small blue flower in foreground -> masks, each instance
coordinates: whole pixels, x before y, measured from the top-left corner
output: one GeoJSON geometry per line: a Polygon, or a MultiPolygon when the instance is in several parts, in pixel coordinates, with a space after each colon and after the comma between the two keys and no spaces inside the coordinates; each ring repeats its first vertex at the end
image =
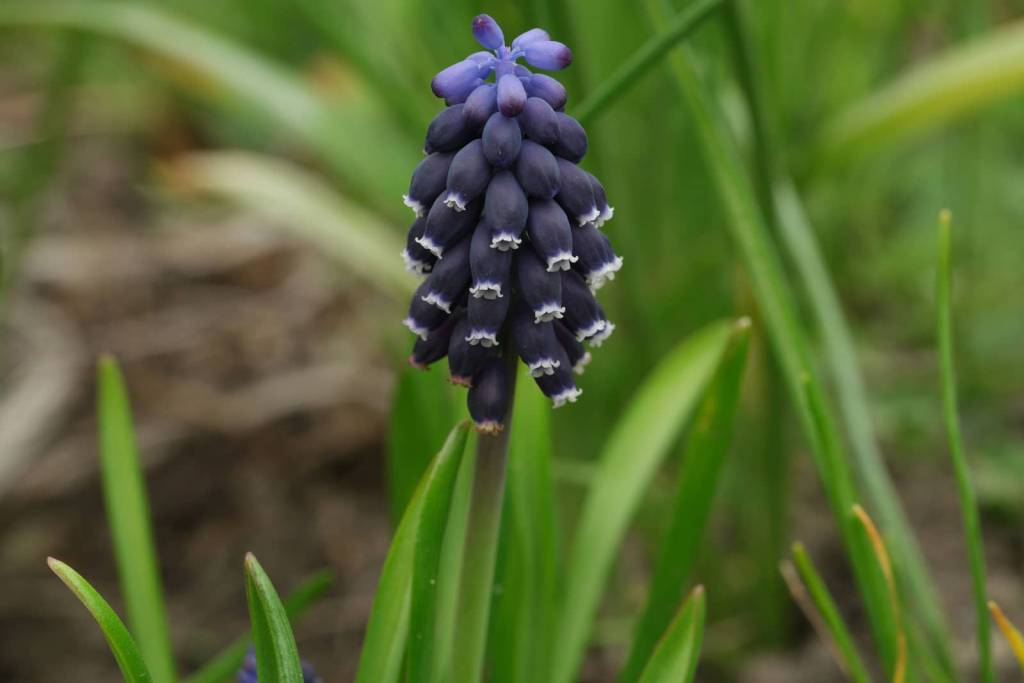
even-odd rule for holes
{"type": "MultiPolygon", "coordinates": [[[[237,683],[258,683],[258,679],[256,667],[256,656],[253,648],[251,646],[247,652],[236,678],[237,683]]],[[[305,662],[302,662],[303,683],[323,683],[323,679],[316,675],[311,665],[305,662]]]]}
{"type": "Polygon", "coordinates": [[[591,359],[582,343],[598,346],[615,330],[594,295],[623,265],[600,227],[614,215],[599,179],[578,166],[588,149],[587,134],[577,120],[564,113],[567,96],[564,86],[551,76],[531,72],[519,59],[540,70],[561,70],[572,62],[572,51],[537,27],[506,43],[503,31],[492,17],[481,14],[472,20],[472,35],[485,49],[439,72],[430,87],[448,106],[429,124],[424,146],[426,157],[414,171],[405,203],[416,213],[403,255],[408,270],[427,277],[415,294],[405,323],[418,337],[409,360],[414,367],[425,368],[447,356],[452,382],[469,387],[468,408],[480,432],[499,432],[508,409],[509,368],[501,359],[501,351],[509,345],[527,366],[538,385],[557,407],[576,400],[581,392],[574,379],[591,359]]]}

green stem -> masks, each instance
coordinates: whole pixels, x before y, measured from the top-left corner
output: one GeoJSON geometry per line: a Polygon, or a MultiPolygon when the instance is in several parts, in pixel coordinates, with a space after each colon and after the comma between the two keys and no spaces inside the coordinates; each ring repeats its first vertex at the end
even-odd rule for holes
{"type": "Polygon", "coordinates": [[[640,49],[635,52],[587,98],[582,102],[575,112],[578,119],[584,125],[617,98],[624,94],[637,78],[653,66],[680,41],[701,25],[725,0],[696,0],[670,19],[664,29],[645,43],[640,49]]]}
{"type": "Polygon", "coordinates": [[[509,375],[509,410],[504,421],[504,429],[496,435],[478,434],[476,448],[476,464],[470,503],[457,616],[453,641],[457,648],[452,657],[452,683],[476,683],[481,680],[487,643],[488,626],[494,587],[495,569],[505,485],[516,371],[516,355],[509,352],[506,358],[509,375]]]}
{"type": "Polygon", "coordinates": [[[971,481],[969,466],[964,452],[958,414],[955,367],[953,357],[953,342],[951,300],[951,217],[949,211],[943,211],[940,217],[938,262],[936,292],[938,312],[937,331],[940,363],[942,407],[951,458],[955,474],[967,546],[976,616],[976,624],[980,665],[980,680],[986,683],[994,681],[990,639],[990,628],[987,605],[986,572],[978,509],[971,481]]]}

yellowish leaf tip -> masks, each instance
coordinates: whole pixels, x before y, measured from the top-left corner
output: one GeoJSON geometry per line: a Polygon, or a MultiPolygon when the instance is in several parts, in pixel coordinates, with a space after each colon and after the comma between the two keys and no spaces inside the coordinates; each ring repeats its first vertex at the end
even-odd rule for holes
{"type": "Polygon", "coordinates": [[[943,208],[945,209],[940,210],[938,219],[941,226],[948,229],[951,225],[952,221],[952,213],[949,209],[943,208]]]}
{"type": "Polygon", "coordinates": [[[737,330],[746,330],[752,328],[752,319],[748,316],[743,316],[736,321],[735,326],[737,330]]]}

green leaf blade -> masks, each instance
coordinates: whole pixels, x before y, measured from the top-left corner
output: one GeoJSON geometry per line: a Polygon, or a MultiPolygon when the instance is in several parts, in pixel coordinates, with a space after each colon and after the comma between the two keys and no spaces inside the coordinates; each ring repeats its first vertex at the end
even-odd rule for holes
{"type": "Polygon", "coordinates": [[[645,667],[639,679],[640,683],[692,683],[698,664],[703,636],[705,616],[705,595],[702,587],[697,587],[680,608],[645,667]]]}
{"type": "Polygon", "coordinates": [[[433,495],[432,490],[447,481],[448,469],[457,471],[465,448],[469,427],[467,422],[460,422],[451,432],[446,442],[423,477],[401,519],[382,569],[362,648],[356,683],[392,683],[398,680],[402,669],[409,630],[416,542],[425,499],[433,495]]]}
{"type": "Polygon", "coordinates": [[[104,498],[121,587],[129,622],[143,654],[152,671],[156,683],[171,683],[177,679],[171,646],[164,598],[151,522],[149,504],[135,438],[130,404],[121,372],[114,358],[107,356],[100,359],[98,370],[98,410],[99,448],[104,498]]]}
{"type": "Polygon", "coordinates": [[[250,552],[245,559],[246,593],[249,607],[258,674],[262,679],[282,683],[303,683],[302,669],[295,638],[283,605],[269,577],[254,556],[250,552]]]}
{"type": "MultiPolygon", "coordinates": [[[[186,683],[224,683],[229,680],[233,680],[244,659],[246,652],[252,641],[248,635],[239,638],[200,669],[186,679],[186,683]]],[[[333,574],[327,570],[322,570],[313,574],[292,591],[284,600],[285,612],[293,623],[299,617],[323,595],[333,583],[333,574]]]]}
{"type": "Polygon", "coordinates": [[[638,679],[658,640],[672,619],[672,606],[678,604],[682,597],[684,585],[696,562],[724,461],[732,440],[733,425],[740,394],[750,337],[749,321],[740,321],[746,325],[739,327],[694,418],[694,426],[686,441],[679,484],[668,529],[660,544],[660,550],[645,608],[638,622],[627,662],[619,678],[622,683],[630,683],[638,679]]]}
{"type": "Polygon", "coordinates": [[[685,423],[717,368],[735,329],[733,324],[721,322],[706,327],[683,342],[662,361],[638,391],[614,429],[601,454],[597,471],[582,510],[574,544],[567,564],[564,596],[558,622],[559,646],[553,654],[551,680],[555,683],[567,683],[573,679],[582,660],[590,633],[591,623],[599,605],[601,593],[615,557],[615,552],[642,497],[662,460],[685,423]]]}
{"type": "Polygon", "coordinates": [[[84,605],[99,625],[116,660],[126,683],[153,683],[152,678],[140,651],[128,630],[109,604],[84,578],[68,565],[53,558],[48,558],[47,562],[51,570],[56,574],[84,605]]]}

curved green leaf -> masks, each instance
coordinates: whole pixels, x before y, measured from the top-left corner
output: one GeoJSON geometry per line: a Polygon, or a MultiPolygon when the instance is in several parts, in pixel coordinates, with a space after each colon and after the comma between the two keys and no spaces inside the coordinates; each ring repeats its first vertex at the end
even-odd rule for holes
{"type": "Polygon", "coordinates": [[[99,450],[104,499],[126,612],[134,634],[157,683],[171,683],[177,679],[168,629],[167,616],[153,535],[148,498],[134,434],[130,404],[119,367],[113,357],[103,356],[98,364],[98,414],[99,450]]]}
{"type": "Polygon", "coordinates": [[[639,679],[640,683],[692,683],[699,660],[702,641],[705,616],[705,598],[703,588],[698,586],[680,608],[655,650],[639,679]]]}
{"type": "MultiPolygon", "coordinates": [[[[251,637],[245,636],[238,639],[191,676],[186,679],[186,683],[224,683],[229,680],[233,680],[242,663],[251,641],[251,637]]],[[[284,600],[285,611],[292,623],[323,595],[333,582],[333,575],[327,570],[321,570],[308,578],[291,592],[284,600]]]]}
{"type": "Polygon", "coordinates": [[[357,275],[400,301],[407,300],[415,288],[414,278],[404,270],[400,256],[403,244],[389,227],[378,218],[336,193],[318,177],[294,164],[263,155],[240,151],[190,154],[175,162],[171,169],[173,180],[184,184],[187,188],[224,196],[241,205],[272,216],[293,234],[312,243],[357,275]]]}
{"type": "Polygon", "coordinates": [[[673,606],[679,603],[689,576],[696,562],[713,502],[721,470],[733,436],[733,423],[739,399],[749,340],[749,320],[744,326],[737,325],[737,333],[723,359],[719,369],[698,410],[684,449],[679,484],[667,532],[660,542],[660,548],[646,605],[636,627],[636,632],[627,662],[618,680],[623,683],[637,680],[657,641],[671,621],[673,606]]]}
{"type": "Polygon", "coordinates": [[[441,498],[451,496],[453,473],[458,471],[464,450],[468,431],[468,422],[461,422],[453,429],[444,445],[421,480],[399,524],[381,572],[362,648],[356,683],[391,683],[398,680],[402,668],[409,630],[415,557],[422,513],[427,500],[434,506],[440,505],[441,498]]]}
{"type": "Polygon", "coordinates": [[[47,562],[50,568],[67,586],[90,612],[100,627],[117,662],[126,683],[152,683],[152,679],[141,654],[126,627],[104,598],[80,575],[68,565],[54,558],[48,558],[47,562]]]}
{"type": "Polygon", "coordinates": [[[720,322],[703,329],[678,346],[657,366],[633,398],[607,441],[598,461],[598,468],[584,503],[566,571],[565,589],[557,627],[558,646],[553,653],[551,680],[555,683],[567,683],[573,679],[582,660],[605,583],[628,525],[659,466],[685,425],[704,390],[719,365],[728,344],[737,332],[736,324],[720,322]]]}
{"type": "Polygon", "coordinates": [[[827,162],[866,155],[903,140],[923,134],[939,126],[965,117],[1024,90],[1024,22],[1017,22],[953,49],[922,64],[854,105],[825,128],[819,147],[818,158],[827,162]]]}
{"type": "Polygon", "coordinates": [[[303,683],[302,669],[294,636],[284,607],[268,576],[252,553],[247,553],[245,561],[246,591],[258,671],[261,679],[281,683],[303,683]]]}

